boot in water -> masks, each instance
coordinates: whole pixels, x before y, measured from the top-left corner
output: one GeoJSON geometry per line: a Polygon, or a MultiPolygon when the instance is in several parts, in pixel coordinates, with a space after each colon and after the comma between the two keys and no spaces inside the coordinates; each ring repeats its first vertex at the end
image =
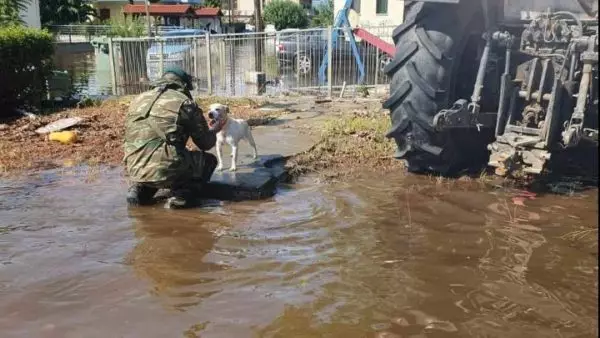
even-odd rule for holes
{"type": "Polygon", "coordinates": [[[147,205],[151,204],[155,193],[156,193],[157,189],[143,185],[138,183],[134,183],[129,187],[126,198],[128,205],[132,206],[147,205]]]}
{"type": "Polygon", "coordinates": [[[164,207],[167,209],[181,209],[186,207],[187,206],[187,202],[185,198],[178,196],[173,196],[166,200],[164,207]]]}

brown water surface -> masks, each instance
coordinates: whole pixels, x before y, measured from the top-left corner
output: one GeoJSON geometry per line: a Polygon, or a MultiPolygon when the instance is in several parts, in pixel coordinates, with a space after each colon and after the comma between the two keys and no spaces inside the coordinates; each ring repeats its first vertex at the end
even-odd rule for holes
{"type": "Polygon", "coordinates": [[[598,279],[597,230],[591,231],[592,242],[574,242],[560,237],[570,232],[597,227],[597,190],[591,190],[564,195],[547,194],[524,200],[524,207],[513,204],[514,191],[473,182],[450,184],[416,176],[365,177],[348,184],[325,185],[308,182],[282,187],[273,199],[259,202],[211,203],[207,208],[173,212],[158,206],[127,210],[124,201],[125,184],[116,170],[70,174],[53,172],[0,183],[0,337],[465,337],[595,337],[598,333],[598,279]]]}

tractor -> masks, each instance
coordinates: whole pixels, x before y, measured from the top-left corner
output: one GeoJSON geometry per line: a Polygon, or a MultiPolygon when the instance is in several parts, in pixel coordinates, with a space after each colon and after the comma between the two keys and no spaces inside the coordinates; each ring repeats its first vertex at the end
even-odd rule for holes
{"type": "Polygon", "coordinates": [[[404,160],[409,171],[451,175],[485,164],[494,169],[497,175],[513,177],[536,177],[552,172],[553,164],[566,163],[577,157],[592,165],[597,174],[598,120],[598,0],[421,0],[405,2],[404,22],[393,31],[395,55],[384,71],[391,78],[389,98],[383,103],[384,108],[390,110],[391,128],[387,134],[397,145],[396,158],[404,160]]]}

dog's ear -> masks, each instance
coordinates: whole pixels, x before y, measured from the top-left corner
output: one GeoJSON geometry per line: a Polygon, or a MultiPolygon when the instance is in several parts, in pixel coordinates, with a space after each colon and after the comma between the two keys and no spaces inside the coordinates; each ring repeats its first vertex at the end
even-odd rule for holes
{"type": "Polygon", "coordinates": [[[230,112],[229,108],[230,107],[226,105],[225,108],[225,110],[227,114],[228,116],[230,112]]]}

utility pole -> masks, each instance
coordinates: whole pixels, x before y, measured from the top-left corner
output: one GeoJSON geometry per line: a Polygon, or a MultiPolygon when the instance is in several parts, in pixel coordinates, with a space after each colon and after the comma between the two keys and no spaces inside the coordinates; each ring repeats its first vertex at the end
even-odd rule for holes
{"type": "Polygon", "coordinates": [[[232,32],[231,31],[231,29],[233,22],[232,14],[233,12],[233,1],[231,0],[229,0],[229,22],[228,33],[232,32]]]}
{"type": "Polygon", "coordinates": [[[151,25],[150,21],[149,4],[149,0],[145,0],[144,2],[145,8],[146,17],[147,25],[147,31],[148,37],[151,37],[151,25]]]}
{"type": "MultiPolygon", "coordinates": [[[[260,73],[262,70],[263,42],[264,36],[261,34],[255,34],[255,70],[260,73]]],[[[254,9],[255,33],[263,32],[264,29],[262,21],[262,0],[254,0],[254,9]]]]}

